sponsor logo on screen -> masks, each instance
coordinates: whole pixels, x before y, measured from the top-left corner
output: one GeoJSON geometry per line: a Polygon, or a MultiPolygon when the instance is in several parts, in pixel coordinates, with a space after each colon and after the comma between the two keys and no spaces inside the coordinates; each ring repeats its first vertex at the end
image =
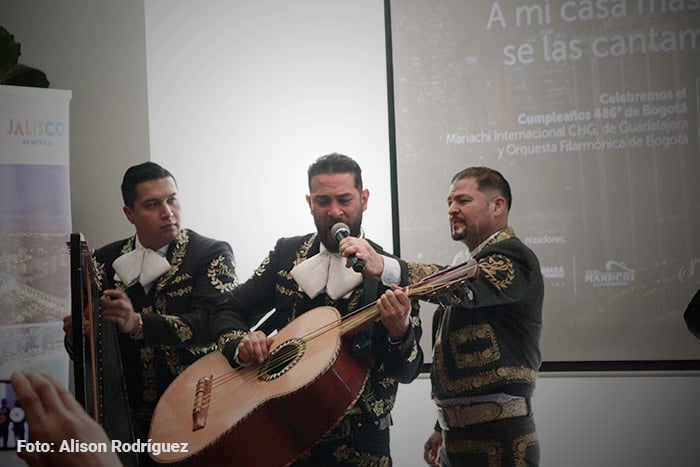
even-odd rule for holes
{"type": "Polygon", "coordinates": [[[622,261],[606,261],[605,270],[585,270],[585,283],[590,284],[596,287],[617,287],[626,286],[635,281],[635,269],[628,266],[622,261]]]}
{"type": "Polygon", "coordinates": [[[564,267],[560,266],[543,266],[541,270],[543,277],[549,279],[564,279],[566,276],[564,267]]]}

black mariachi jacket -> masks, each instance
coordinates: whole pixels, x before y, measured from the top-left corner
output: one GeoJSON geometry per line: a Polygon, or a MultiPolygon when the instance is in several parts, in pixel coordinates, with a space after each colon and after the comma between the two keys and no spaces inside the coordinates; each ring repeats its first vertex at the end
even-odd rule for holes
{"type": "Polygon", "coordinates": [[[455,398],[502,392],[529,398],[534,389],[537,372],[541,363],[539,340],[541,334],[544,287],[539,263],[534,253],[516,237],[512,228],[505,228],[475,256],[479,266],[478,276],[469,285],[462,298],[462,304],[439,310],[434,346],[434,358],[431,373],[433,396],[439,399],[455,398]]]}
{"type": "Polygon", "coordinates": [[[141,314],[143,322],[143,340],[132,339],[124,333],[119,335],[120,348],[130,406],[134,411],[146,416],[152,411],[158,398],[177,375],[198,358],[216,349],[215,336],[209,330],[224,327],[218,308],[225,302],[225,297],[237,284],[232,250],[228,243],[207,238],[184,228],[169,246],[166,256],[171,265],[170,269],[156,281],[147,295],[138,282],[127,289],[123,283],[114,280],[113,260],[134,249],[135,237],[114,242],[94,251],[94,257],[103,290],[113,288],[126,291],[136,312],[141,314]]]}
{"type": "MultiPolygon", "coordinates": [[[[343,316],[375,301],[387,288],[376,279],[365,277],[362,286],[355,289],[347,300],[341,299],[334,302],[324,292],[312,300],[300,290],[290,273],[293,267],[319,252],[320,241],[316,233],[278,240],[274,248],[249,280],[239,286],[230,296],[229,308],[238,321],[236,328],[228,333],[228,342],[224,349],[224,355],[231,361],[242,335],[266,313],[272,309],[276,310],[260,328],[268,334],[273,330],[282,328],[298,316],[311,309],[326,305],[335,307],[343,316]]],[[[358,353],[370,351],[374,360],[368,381],[357,404],[368,417],[375,420],[388,415],[394,405],[398,384],[411,382],[420,372],[423,361],[423,354],[419,344],[421,329],[418,306],[416,301],[412,307],[409,331],[400,343],[391,343],[385,328],[378,322],[369,325],[354,339],[352,349],[359,348],[358,353]]],[[[410,280],[406,263],[400,261],[402,273],[402,285],[407,285],[410,280]]],[[[369,242],[379,254],[384,254],[380,246],[369,242]]]]}

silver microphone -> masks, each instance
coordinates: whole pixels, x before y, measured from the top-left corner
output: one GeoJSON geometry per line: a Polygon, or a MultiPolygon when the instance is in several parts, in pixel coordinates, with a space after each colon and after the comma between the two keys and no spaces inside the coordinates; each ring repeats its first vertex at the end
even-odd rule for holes
{"type": "MultiPolygon", "coordinates": [[[[343,239],[347,237],[351,236],[350,228],[344,223],[340,222],[333,225],[331,229],[331,233],[338,243],[343,239]]],[[[347,259],[351,266],[354,271],[361,273],[364,271],[365,264],[364,260],[356,258],[355,255],[349,255],[347,259]]]]}

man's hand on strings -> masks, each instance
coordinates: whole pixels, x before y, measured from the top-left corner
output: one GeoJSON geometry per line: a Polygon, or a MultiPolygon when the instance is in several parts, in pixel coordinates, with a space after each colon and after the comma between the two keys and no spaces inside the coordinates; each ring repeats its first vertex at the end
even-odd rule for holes
{"type": "Polygon", "coordinates": [[[246,334],[242,339],[237,348],[237,353],[238,361],[244,365],[255,362],[262,363],[269,353],[273,346],[274,338],[265,335],[265,333],[261,331],[254,331],[246,334]]]}
{"type": "Polygon", "coordinates": [[[387,330],[391,339],[398,342],[405,334],[409,327],[411,304],[410,300],[403,290],[396,285],[392,285],[390,290],[388,290],[377,300],[377,306],[380,313],[381,322],[387,330]]]}
{"type": "Polygon", "coordinates": [[[140,331],[141,323],[139,316],[134,310],[131,300],[125,292],[114,289],[109,289],[104,291],[100,301],[102,308],[102,316],[117,325],[120,332],[135,335],[140,331]]]}
{"type": "MultiPolygon", "coordinates": [[[[72,326],[72,315],[68,315],[63,318],[63,329],[67,339],[68,344],[72,345],[73,341],[72,326]]],[[[82,329],[83,335],[87,335],[89,331],[89,322],[83,313],[82,322],[82,329]]]]}

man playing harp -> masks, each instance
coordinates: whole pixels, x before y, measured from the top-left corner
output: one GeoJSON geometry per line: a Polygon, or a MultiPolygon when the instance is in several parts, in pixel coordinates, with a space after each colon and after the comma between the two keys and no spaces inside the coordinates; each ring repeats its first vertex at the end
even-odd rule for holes
{"type": "MultiPolygon", "coordinates": [[[[124,204],[123,212],[136,229],[134,236],[108,244],[94,252],[97,271],[102,287],[100,302],[101,316],[117,325],[119,333],[118,340],[136,441],[146,441],[153,411],[160,395],[183,369],[202,356],[217,348],[216,335],[209,329],[228,329],[218,309],[224,302],[226,296],[237,284],[232,250],[228,243],[207,238],[191,230],[181,228],[180,217],[181,209],[178,197],[176,181],[170,172],[155,163],[146,162],[129,168],[124,175],[121,187],[124,204]]],[[[68,342],[72,342],[70,316],[63,319],[68,342]]],[[[153,463],[146,452],[139,458],[141,466],[153,463]]]]}

